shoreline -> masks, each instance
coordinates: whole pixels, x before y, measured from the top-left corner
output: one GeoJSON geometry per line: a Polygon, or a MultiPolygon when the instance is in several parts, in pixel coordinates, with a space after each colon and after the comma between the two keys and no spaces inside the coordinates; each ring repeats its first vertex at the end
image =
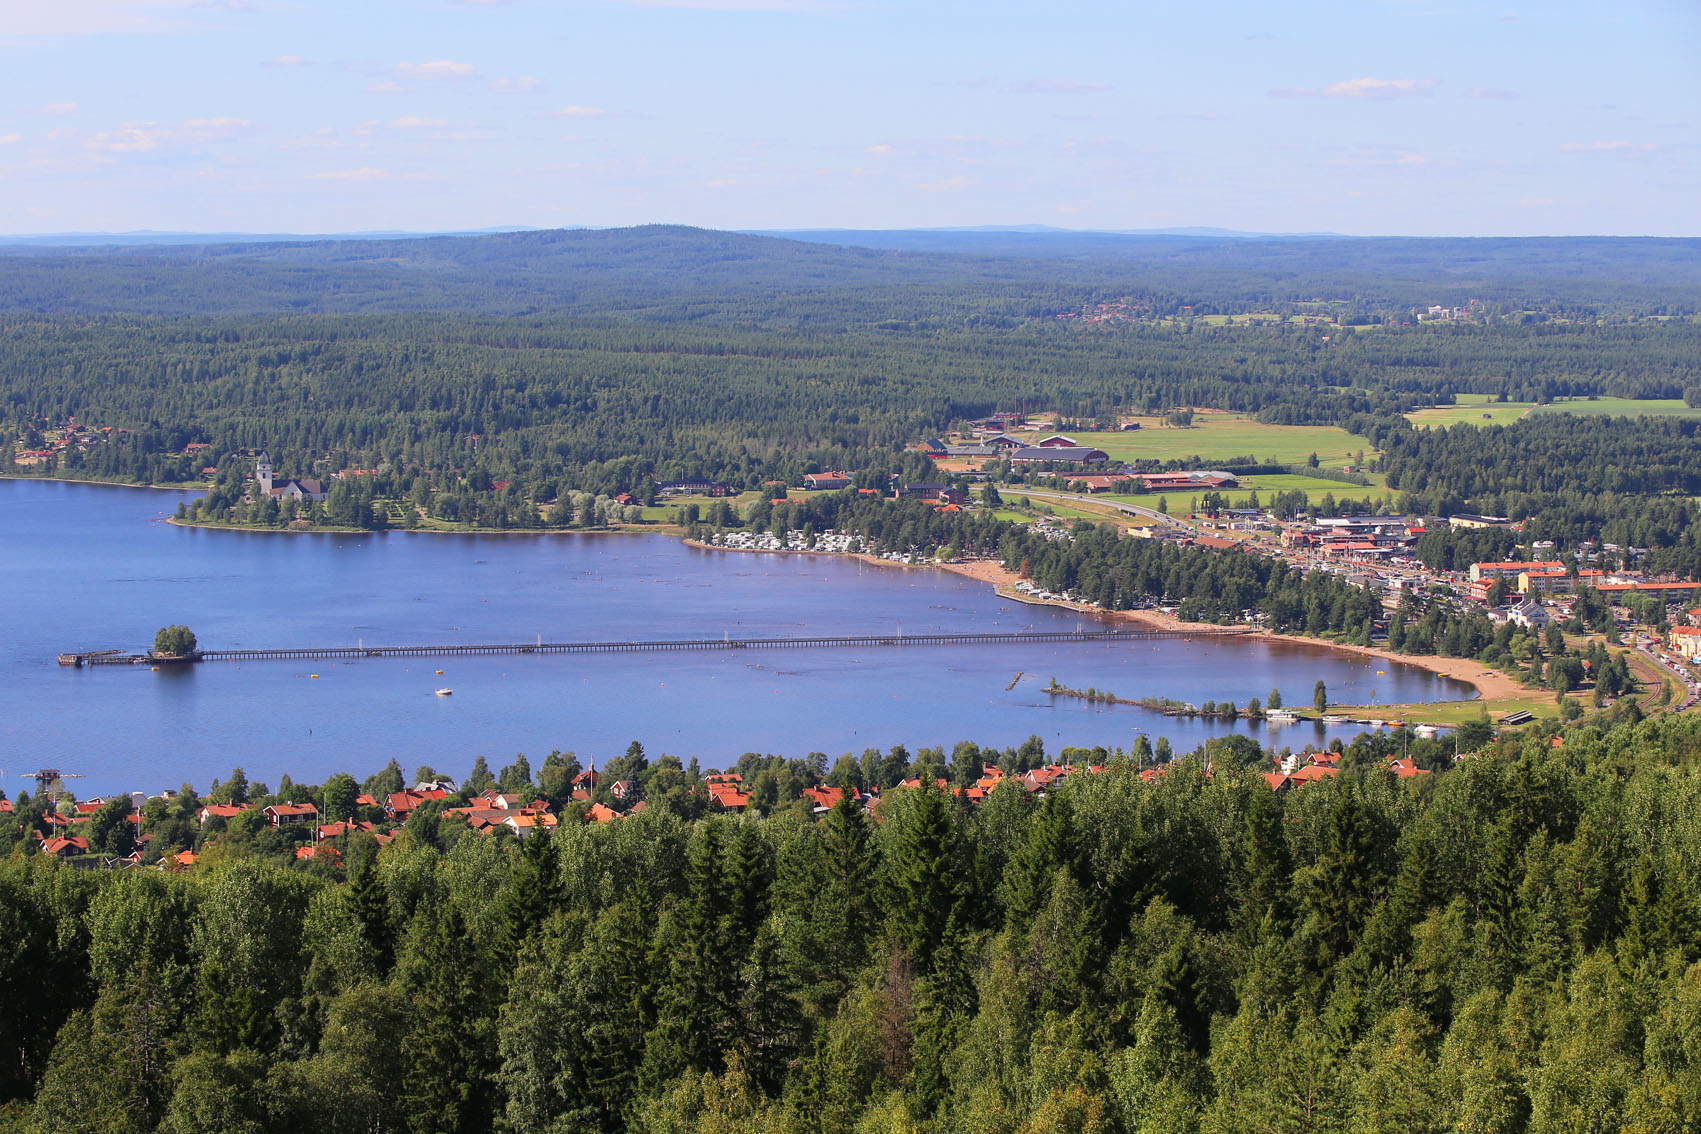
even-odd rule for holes
{"type": "MultiPolygon", "coordinates": [[[[1432,655],[1405,655],[1380,647],[1368,647],[1247,627],[1245,638],[1347,652],[1407,665],[1475,688],[1479,703],[1536,695],[1543,691],[1529,689],[1505,674],[1486,669],[1481,662],[1467,658],[1444,658],[1432,655]]],[[[1013,594],[1012,587],[1018,576],[995,561],[984,560],[958,564],[936,564],[937,568],[990,584],[1000,596],[1035,605],[1054,606],[1105,619],[1134,622],[1156,629],[1185,632],[1190,630],[1221,629],[1217,624],[1187,623],[1174,616],[1151,610],[1107,611],[1085,604],[1033,599],[1013,594]]]]}
{"type": "MultiPolygon", "coordinates": [[[[1000,597],[1033,605],[1052,606],[1105,621],[1132,622],[1155,629],[1180,632],[1224,628],[1215,624],[1186,623],[1172,615],[1150,610],[1105,611],[1089,604],[1037,599],[1015,593],[1012,587],[1018,576],[995,560],[973,560],[956,563],[902,564],[867,553],[824,552],[805,549],[749,549],[721,547],[685,537],[681,529],[671,526],[635,529],[472,529],[393,528],[380,531],[351,528],[316,527],[311,529],[263,528],[181,521],[169,516],[163,521],[177,527],[222,531],[296,535],[377,535],[392,532],[446,536],[473,535],[509,536],[660,535],[675,537],[687,545],[703,551],[735,552],[758,551],[765,554],[847,556],[869,565],[890,568],[942,570],[989,585],[1000,597]]],[[[1538,694],[1504,674],[1486,669],[1474,659],[1401,654],[1379,647],[1367,647],[1246,627],[1246,638],[1346,652],[1407,665],[1472,687],[1480,703],[1538,694]]],[[[8,474],[0,473],[0,479],[91,485],[106,487],[191,492],[194,488],[8,474]]]]}
{"type": "Polygon", "coordinates": [[[187,492],[205,491],[206,484],[163,485],[159,484],[140,484],[125,482],[79,478],[36,476],[13,473],[0,473],[0,480],[71,484],[130,489],[187,492]]]}
{"type": "MultiPolygon", "coordinates": [[[[1475,659],[1399,654],[1380,647],[1368,647],[1275,632],[1245,626],[1243,638],[1359,654],[1409,666],[1470,686],[1477,696],[1424,704],[1487,703],[1501,700],[1539,696],[1543,691],[1529,689],[1505,674],[1486,669],[1475,659]]],[[[878,567],[941,570],[990,585],[1000,597],[1030,605],[1055,607],[1109,622],[1132,622],[1152,629],[1181,632],[1225,629],[1216,624],[1186,622],[1172,615],[1150,610],[1105,611],[1089,604],[1031,598],[1013,591],[1018,575],[995,560],[972,560],[954,563],[901,564],[866,553],[851,553],[847,556],[878,567]]],[[[736,553],[835,555],[845,554],[807,550],[725,548],[685,539],[686,544],[705,550],[736,553]]]]}

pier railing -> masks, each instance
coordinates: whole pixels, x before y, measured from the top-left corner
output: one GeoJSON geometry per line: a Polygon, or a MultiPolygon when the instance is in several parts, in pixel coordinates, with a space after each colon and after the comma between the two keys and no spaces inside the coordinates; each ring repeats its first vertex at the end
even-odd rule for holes
{"type": "MultiPolygon", "coordinates": [[[[649,653],[693,651],[848,648],[881,648],[927,646],[982,646],[1062,643],[1109,643],[1238,636],[1247,632],[1236,627],[1186,631],[1107,629],[1097,630],[895,634],[834,636],[559,642],[444,644],[391,646],[295,647],[264,649],[201,650],[196,661],[339,660],[495,655],[649,653]]],[[[158,664],[158,659],[146,654],[98,652],[60,654],[60,664],[74,666],[158,664]]]]}

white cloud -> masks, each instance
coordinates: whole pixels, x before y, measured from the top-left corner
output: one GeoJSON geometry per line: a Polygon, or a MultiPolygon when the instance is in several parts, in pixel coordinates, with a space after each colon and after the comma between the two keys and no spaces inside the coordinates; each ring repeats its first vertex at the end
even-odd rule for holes
{"type": "Polygon", "coordinates": [[[448,125],[448,120],[415,116],[402,116],[389,123],[390,128],[403,130],[440,128],[448,125]]]}
{"type": "Polygon", "coordinates": [[[1618,152],[1636,155],[1651,153],[1659,148],[1655,143],[1636,143],[1620,140],[1587,143],[1573,142],[1562,145],[1561,150],[1568,153],[1601,152],[1618,152]]]}
{"type": "Polygon", "coordinates": [[[1016,93],[1063,94],[1084,94],[1101,93],[1111,89],[1110,84],[1089,81],[1049,78],[1040,78],[1012,83],[1009,89],[1016,93]]]}
{"type": "Polygon", "coordinates": [[[401,84],[394,81],[387,80],[370,84],[366,88],[368,92],[380,94],[392,94],[403,93],[406,88],[401,84]]]}
{"type": "Polygon", "coordinates": [[[0,145],[9,145],[14,144],[22,140],[23,135],[16,133],[7,133],[0,136],[0,145]]]}
{"type": "Polygon", "coordinates": [[[287,68],[306,65],[307,61],[302,55],[290,53],[276,56],[266,62],[266,67],[287,68]]]}
{"type": "Polygon", "coordinates": [[[1395,79],[1363,77],[1330,84],[1320,90],[1292,87],[1278,88],[1270,92],[1276,97],[1293,98],[1315,97],[1363,101],[1396,99],[1431,95],[1440,84],[1434,77],[1395,79]]]}
{"type": "Polygon", "coordinates": [[[401,78],[418,81],[434,81],[468,79],[477,75],[477,67],[469,63],[446,60],[435,60],[424,62],[403,62],[396,65],[395,72],[401,78]]]}
{"type": "Polygon", "coordinates": [[[866,152],[870,154],[881,155],[888,155],[893,153],[893,147],[889,144],[881,143],[867,147],[866,152]]]}
{"type": "Polygon", "coordinates": [[[607,117],[610,113],[607,109],[593,106],[571,105],[554,111],[552,117],[568,119],[590,119],[607,117]]]}
{"type": "Polygon", "coordinates": [[[89,140],[89,148],[114,153],[140,153],[156,150],[171,132],[152,122],[131,122],[116,129],[97,132],[89,140]]]}
{"type": "Polygon", "coordinates": [[[59,117],[75,113],[79,108],[79,103],[72,101],[50,103],[45,105],[39,110],[43,115],[59,117]]]}
{"type": "Polygon", "coordinates": [[[386,180],[391,176],[387,170],[368,166],[355,169],[320,172],[314,175],[314,179],[330,181],[375,181],[386,180]]]}
{"type": "Polygon", "coordinates": [[[541,93],[548,90],[547,84],[537,77],[531,76],[519,76],[515,77],[501,76],[491,81],[490,90],[496,93],[541,93]]]}

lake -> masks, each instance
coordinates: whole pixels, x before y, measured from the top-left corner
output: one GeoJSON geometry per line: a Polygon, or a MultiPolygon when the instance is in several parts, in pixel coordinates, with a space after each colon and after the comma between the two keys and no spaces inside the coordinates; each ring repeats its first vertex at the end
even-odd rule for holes
{"type": "Polygon", "coordinates": [[[155,672],[146,667],[61,668],[54,658],[61,650],[145,649],[162,624],[187,623],[207,648],[902,633],[1071,628],[1091,621],[1071,612],[1004,601],[984,585],[942,571],[877,567],[846,558],[703,551],[662,535],[274,534],[182,528],[167,524],[177,492],[0,479],[0,604],[7,641],[0,672],[0,768],[8,794],[34,787],[19,774],[46,766],[85,775],[66,784],[80,795],[194,785],[201,789],[241,764],[252,782],[318,782],[339,769],[363,778],[395,756],[409,776],[421,764],[460,778],[481,753],[495,769],[523,751],[537,768],[552,748],[601,763],[639,739],[652,758],[664,752],[723,768],[748,751],[796,756],[974,742],[1004,748],[1038,733],[1050,754],[1067,745],[1129,748],[1139,735],[1168,736],[1178,752],[1237,728],[1268,744],[1299,746],[1359,730],[1178,720],[1131,706],[1095,706],[1042,693],[1046,680],[1140,697],[1246,702],[1279,686],[1289,705],[1308,705],[1317,679],[1342,703],[1397,703],[1474,696],[1472,688],[1412,667],[1312,647],[1247,640],[628,655],[586,655],[205,664],[155,672]]]}

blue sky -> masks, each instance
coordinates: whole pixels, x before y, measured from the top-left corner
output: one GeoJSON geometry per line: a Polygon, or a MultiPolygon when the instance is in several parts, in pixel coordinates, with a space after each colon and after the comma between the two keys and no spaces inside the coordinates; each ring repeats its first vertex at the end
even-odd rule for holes
{"type": "Polygon", "coordinates": [[[284,232],[684,223],[720,228],[901,227],[1035,223],[1106,230],[1201,225],[1257,230],[1430,235],[1701,234],[1701,4],[1695,1],[1349,0],[1023,3],[934,0],[0,0],[0,232],[167,230],[284,232]]]}

